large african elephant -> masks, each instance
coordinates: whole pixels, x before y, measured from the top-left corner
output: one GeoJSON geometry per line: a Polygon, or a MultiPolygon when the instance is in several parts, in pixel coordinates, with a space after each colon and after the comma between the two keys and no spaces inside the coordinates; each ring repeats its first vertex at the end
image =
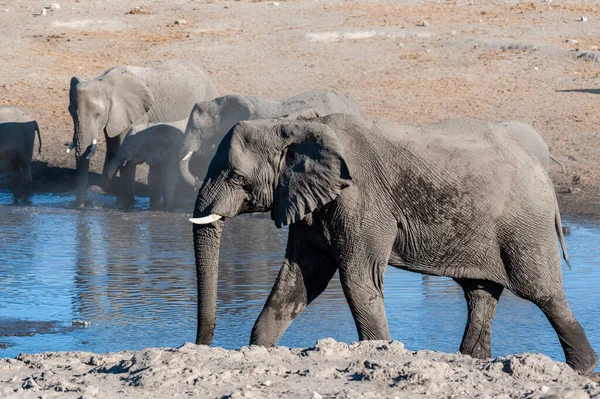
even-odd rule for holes
{"type": "MultiPolygon", "coordinates": [[[[137,165],[146,162],[149,166],[148,185],[150,193],[150,206],[153,210],[161,206],[161,195],[163,200],[162,206],[166,209],[171,209],[174,205],[175,190],[180,180],[179,159],[180,150],[183,142],[184,132],[187,122],[187,118],[178,122],[137,125],[131,128],[118,151],[107,165],[105,178],[110,178],[115,175],[120,166],[137,165]]],[[[134,180],[129,183],[133,186],[134,180]]]]}
{"type": "Polygon", "coordinates": [[[0,106],[0,160],[10,161],[12,168],[11,190],[12,190],[15,203],[20,199],[27,201],[32,180],[31,168],[35,137],[36,131],[38,136],[39,144],[38,152],[41,153],[42,144],[39,127],[36,121],[29,115],[27,111],[19,107],[13,106],[0,106]]]}
{"type": "Polygon", "coordinates": [[[198,188],[202,182],[209,163],[215,153],[218,144],[229,130],[239,121],[256,119],[275,118],[305,110],[312,110],[319,115],[326,115],[334,113],[342,113],[363,116],[363,111],[360,105],[348,94],[339,90],[321,89],[316,89],[282,100],[274,100],[260,97],[237,95],[226,95],[213,100],[196,104],[190,115],[181,155],[180,169],[183,177],[188,184],[198,188]],[[190,159],[193,154],[197,154],[197,165],[206,165],[197,177],[189,171],[190,159]]]}
{"type": "MultiPolygon", "coordinates": [[[[217,96],[217,91],[212,81],[204,70],[190,63],[170,61],[150,68],[131,66],[119,66],[109,69],[97,78],[87,81],[83,81],[76,77],[71,78],[69,111],[73,119],[74,125],[73,141],[67,152],[75,147],[77,163],[76,206],[84,206],[88,181],[89,159],[95,154],[99,132],[103,130],[107,145],[104,169],[117,151],[130,127],[136,124],[178,121],[188,116],[196,102],[208,100],[217,96]]],[[[127,176],[125,180],[130,182],[135,174],[135,165],[121,169],[121,176],[127,176]]],[[[133,192],[130,190],[121,197],[126,202],[133,202],[133,192]]]]}
{"type": "Polygon", "coordinates": [[[198,195],[192,221],[198,286],[198,320],[197,343],[210,344],[214,332],[219,244],[224,220],[242,213],[269,212],[277,227],[290,226],[284,262],[271,293],[253,328],[250,343],[273,347],[296,316],[325,289],[337,270],[361,339],[390,339],[383,301],[383,276],[388,264],[405,270],[454,278],[460,281],[468,299],[470,334],[465,334],[460,348],[472,348],[495,311],[498,296],[505,287],[519,296],[535,303],[545,314],[558,335],[568,364],[582,373],[589,373],[596,367],[598,359],[581,326],[571,312],[563,290],[560,257],[556,242],[561,233],[560,215],[552,183],[541,165],[515,138],[499,125],[473,120],[453,120],[418,128],[336,114],[307,121],[258,120],[241,122],[228,133],[218,147],[198,195]]]}
{"type": "Polygon", "coordinates": [[[505,128],[515,136],[541,163],[544,169],[548,170],[549,159],[552,160],[561,166],[563,173],[566,173],[566,169],[562,162],[557,159],[549,152],[548,145],[537,131],[530,125],[526,123],[518,121],[505,121],[500,123],[501,126],[505,128]]]}

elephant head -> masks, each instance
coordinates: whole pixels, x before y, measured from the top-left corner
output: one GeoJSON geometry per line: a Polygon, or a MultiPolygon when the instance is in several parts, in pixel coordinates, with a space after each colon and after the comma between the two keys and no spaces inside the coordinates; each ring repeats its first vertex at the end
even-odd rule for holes
{"type": "Polygon", "coordinates": [[[251,118],[254,108],[253,104],[245,97],[240,95],[226,95],[213,100],[197,103],[190,114],[181,151],[180,171],[184,179],[188,184],[197,188],[201,185],[202,180],[192,174],[189,169],[190,159],[194,153],[202,152],[206,159],[210,160],[218,144],[228,131],[238,122],[251,118]]]}
{"type": "Polygon", "coordinates": [[[83,81],[76,77],[71,78],[69,111],[72,117],[74,125],[73,141],[67,152],[75,148],[77,163],[77,205],[84,205],[86,192],[89,167],[89,159],[95,154],[99,133],[103,130],[107,138],[113,138],[123,133],[135,122],[144,116],[154,103],[154,99],[146,84],[127,71],[120,71],[110,70],[101,77],[88,81],[83,81]]]}
{"type": "Polygon", "coordinates": [[[107,165],[104,175],[106,179],[112,178],[121,166],[143,164],[154,165],[159,163],[166,157],[170,155],[166,153],[179,148],[183,134],[181,130],[168,124],[163,124],[153,124],[144,128],[137,126],[131,128],[128,132],[118,151],[107,165]]]}
{"type": "Polygon", "coordinates": [[[351,177],[343,152],[342,144],[332,129],[317,121],[256,120],[238,123],[223,139],[209,167],[204,183],[199,191],[194,211],[193,228],[198,287],[198,323],[197,344],[210,344],[214,332],[216,315],[216,300],[219,245],[224,218],[230,218],[242,213],[269,212],[277,227],[291,224],[302,219],[307,215],[337,198],[343,189],[351,184],[351,177]]]}

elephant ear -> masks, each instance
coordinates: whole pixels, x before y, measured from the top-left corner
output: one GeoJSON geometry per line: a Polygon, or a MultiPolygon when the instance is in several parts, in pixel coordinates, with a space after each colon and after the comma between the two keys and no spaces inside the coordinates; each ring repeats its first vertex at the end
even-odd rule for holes
{"type": "Polygon", "coordinates": [[[126,72],[110,75],[104,79],[113,88],[110,96],[111,104],[106,130],[108,137],[114,137],[120,134],[124,131],[133,123],[138,121],[142,116],[144,116],[153,105],[155,100],[147,85],[138,78],[126,72]]]}
{"type": "Polygon", "coordinates": [[[343,146],[332,129],[325,124],[310,122],[284,124],[280,125],[279,134],[287,144],[282,151],[279,167],[279,174],[274,191],[274,198],[272,210],[272,217],[277,227],[294,223],[302,219],[308,214],[337,198],[343,189],[350,186],[352,178],[343,154],[343,146]]]}

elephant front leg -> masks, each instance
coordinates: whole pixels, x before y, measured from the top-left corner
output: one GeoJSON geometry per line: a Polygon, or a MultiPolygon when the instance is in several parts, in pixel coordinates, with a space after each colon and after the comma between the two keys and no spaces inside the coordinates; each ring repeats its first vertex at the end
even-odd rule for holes
{"type": "Polygon", "coordinates": [[[357,236],[344,237],[338,245],[337,252],[342,258],[338,260],[340,280],[343,290],[353,316],[360,340],[390,340],[390,336],[384,304],[383,284],[384,276],[389,260],[395,237],[393,233],[394,226],[380,226],[379,234],[375,237],[369,237],[362,239],[357,236]],[[348,243],[353,243],[350,249],[348,243]]]}
{"type": "Polygon", "coordinates": [[[136,168],[136,164],[129,164],[121,167],[119,173],[120,173],[119,186],[118,202],[123,205],[127,206],[131,206],[135,204],[134,191],[136,168]]]}
{"type": "Polygon", "coordinates": [[[150,165],[149,169],[148,180],[148,184],[150,204],[150,208],[154,210],[160,209],[161,201],[161,171],[159,165],[150,165]]]}
{"type": "Polygon", "coordinates": [[[503,286],[489,281],[465,279],[455,279],[456,282],[461,285],[468,307],[468,317],[462,341],[460,347],[460,353],[476,358],[483,359],[491,357],[491,340],[492,324],[499,298],[504,288],[503,286]]]}
{"type": "Polygon", "coordinates": [[[329,252],[308,242],[315,237],[314,232],[309,232],[307,228],[291,225],[285,259],[274,286],[265,305],[252,330],[250,344],[266,346],[275,346],[289,325],[305,307],[322,293],[335,273],[337,267],[334,259],[329,252]]]}

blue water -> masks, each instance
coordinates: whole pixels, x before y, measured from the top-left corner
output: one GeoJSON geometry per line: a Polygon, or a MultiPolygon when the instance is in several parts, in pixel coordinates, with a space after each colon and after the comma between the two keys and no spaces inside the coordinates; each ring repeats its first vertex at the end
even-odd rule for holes
{"type": "MultiPolygon", "coordinates": [[[[178,346],[195,339],[196,293],[191,227],[185,213],[150,212],[142,198],[136,210],[128,212],[108,208],[114,200],[109,197],[97,197],[96,209],[76,210],[69,207],[73,196],[35,195],[28,206],[12,206],[10,193],[0,192],[0,348],[0,357],[13,357],[20,353],[79,350],[101,352],[158,347],[178,346]],[[71,326],[76,319],[92,322],[89,327],[71,326]]],[[[253,323],[260,312],[280,267],[287,238],[287,230],[277,230],[267,216],[246,215],[227,221],[221,247],[217,328],[213,345],[234,348],[247,344],[253,323]]],[[[458,350],[466,318],[466,305],[460,287],[451,280],[402,271],[389,267],[385,278],[385,301],[391,335],[412,350],[427,349],[454,352],[458,350]]],[[[600,351],[599,311],[600,293],[600,268],[596,265],[600,254],[600,227],[571,223],[571,235],[566,238],[573,269],[563,268],[565,291],[574,313],[586,331],[593,346],[600,351]]],[[[494,356],[525,352],[540,352],[562,361],[564,356],[554,331],[538,307],[505,291],[500,301],[493,328],[492,347],[494,356]]],[[[336,276],[325,292],[295,320],[280,341],[281,345],[300,347],[312,345],[319,339],[329,337],[348,343],[357,339],[355,327],[336,276]]]]}

